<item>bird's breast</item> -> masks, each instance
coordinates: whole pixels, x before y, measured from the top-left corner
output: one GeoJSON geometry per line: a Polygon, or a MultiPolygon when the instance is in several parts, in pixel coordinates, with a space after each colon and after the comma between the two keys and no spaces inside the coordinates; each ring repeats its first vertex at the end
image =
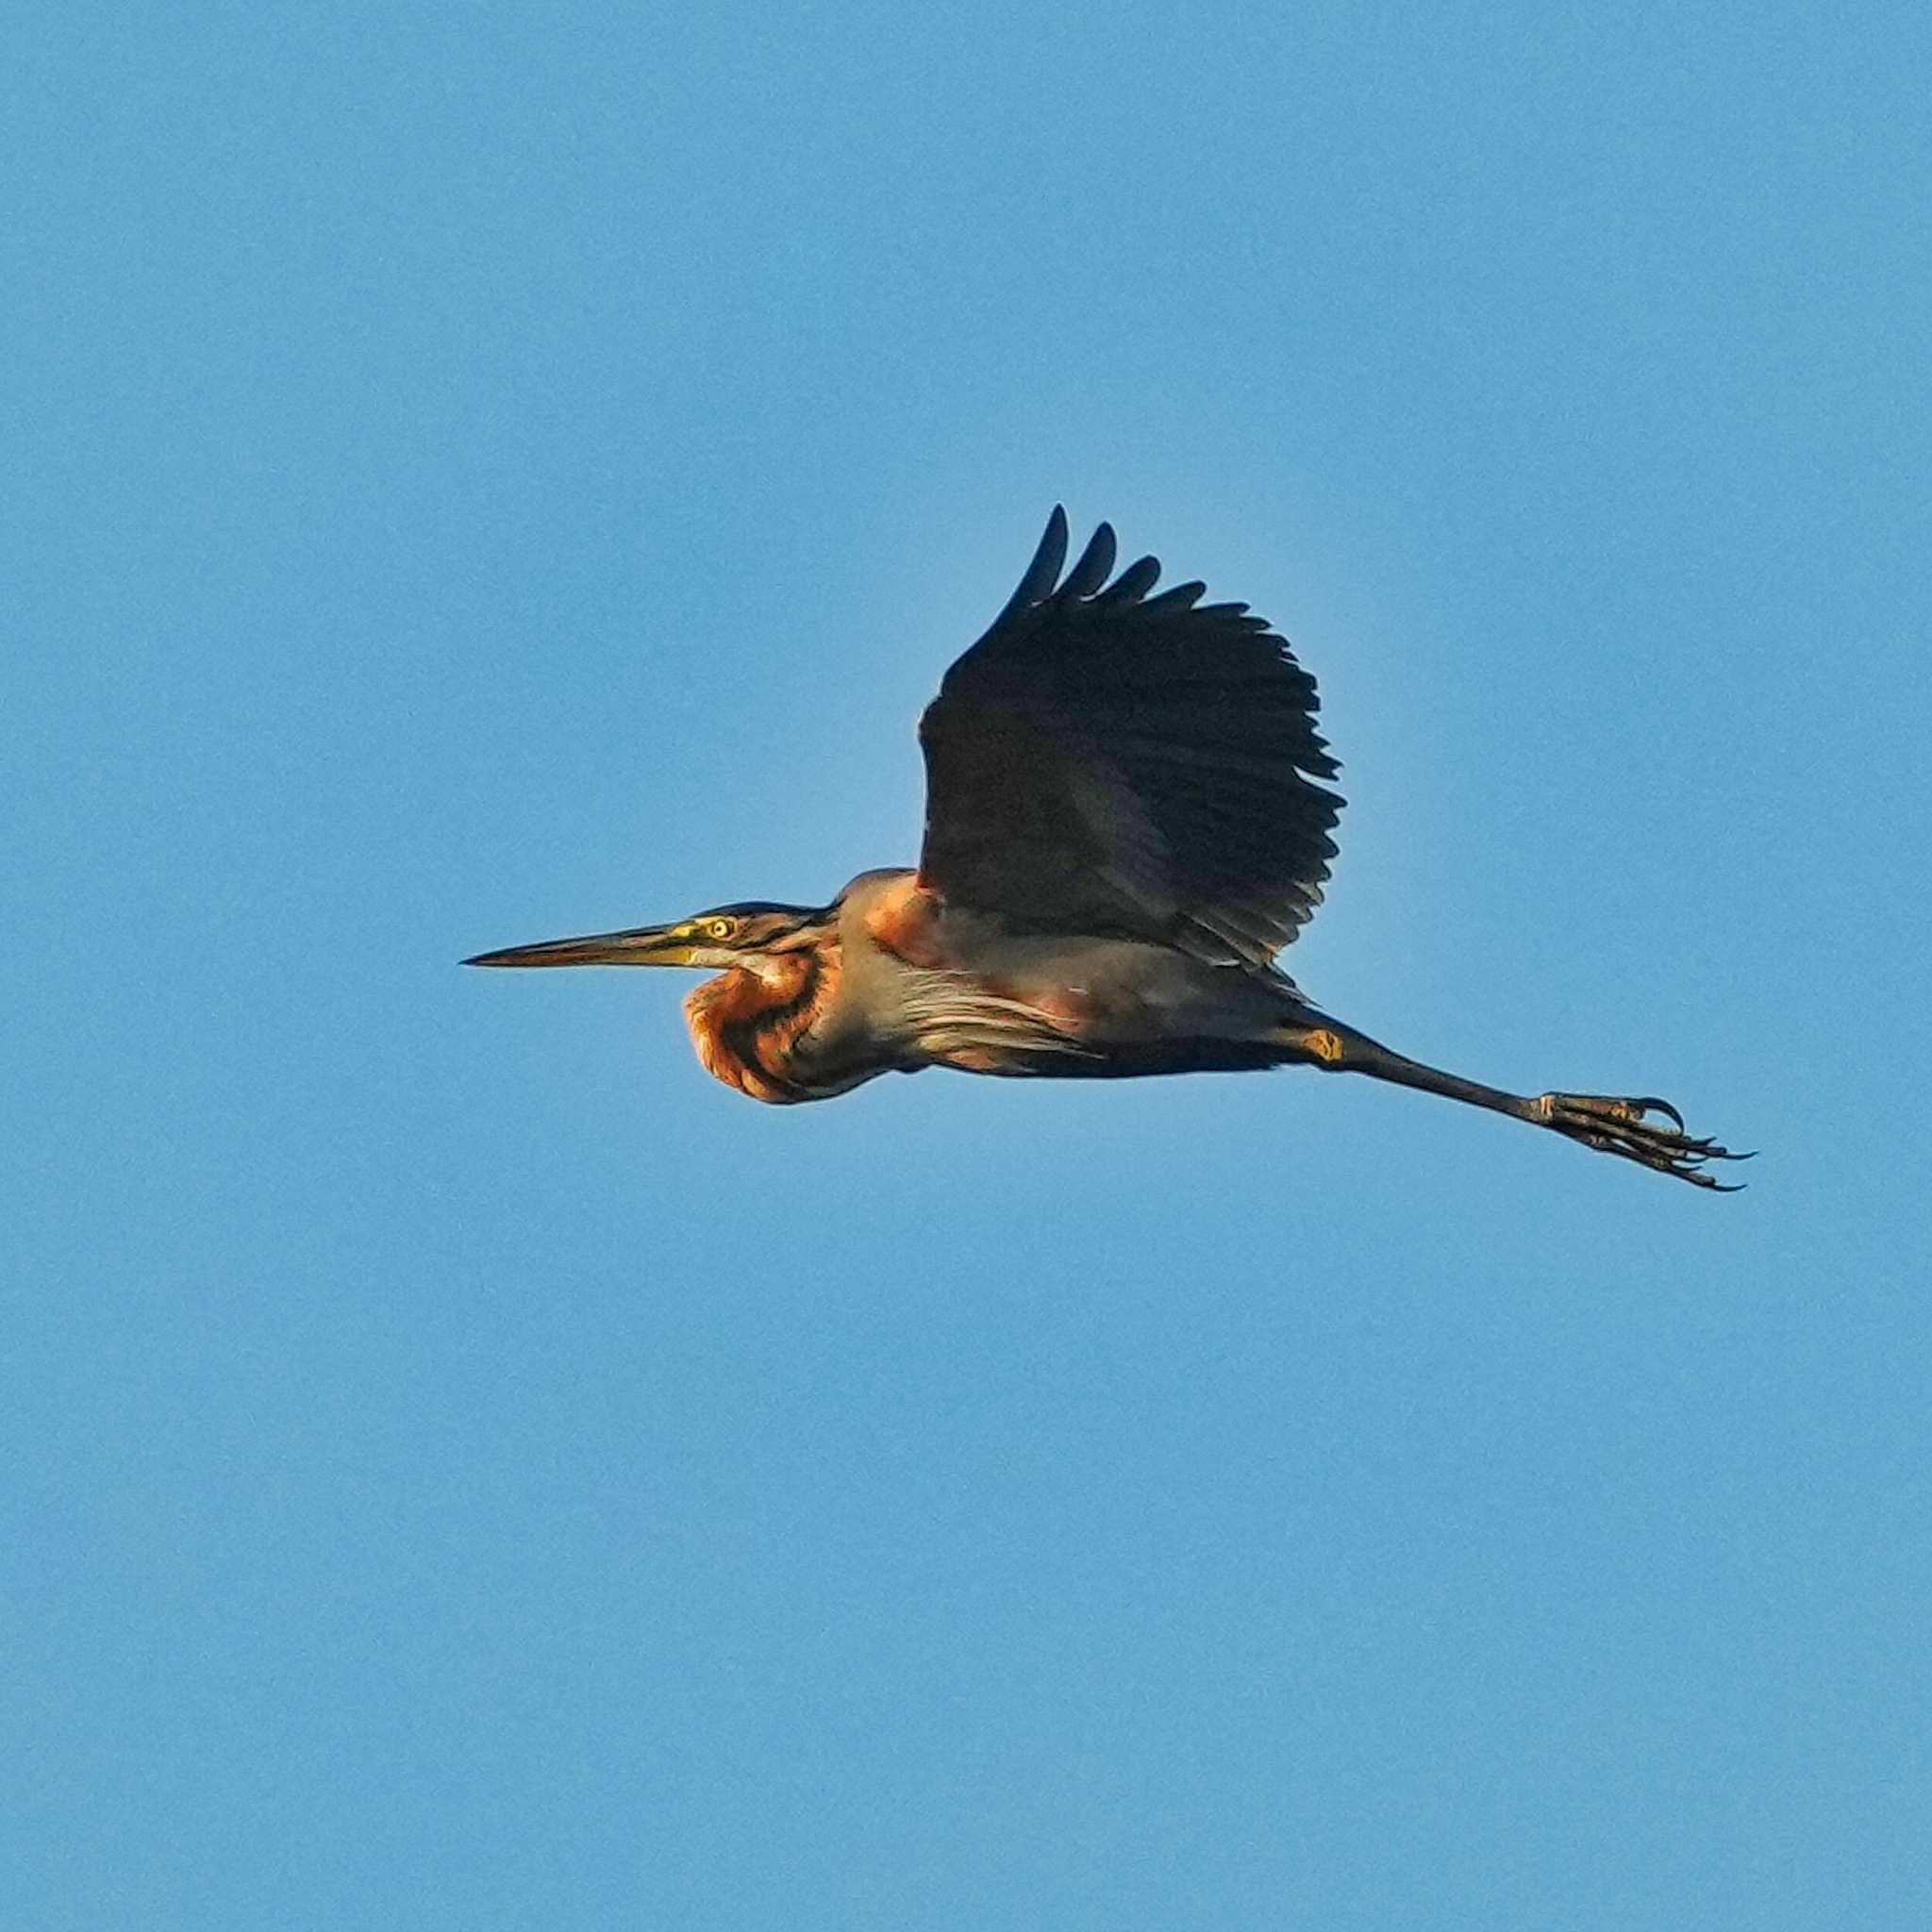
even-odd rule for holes
{"type": "Polygon", "coordinates": [[[700,1061],[714,1077],[755,1099],[773,1104],[788,1104],[826,1097],[856,1083],[829,1081],[824,1071],[813,1067],[802,1044],[836,997],[841,978],[840,948],[831,944],[809,950],[766,957],[754,967],[739,966],[695,989],[685,1000],[686,1015],[700,1061]]]}

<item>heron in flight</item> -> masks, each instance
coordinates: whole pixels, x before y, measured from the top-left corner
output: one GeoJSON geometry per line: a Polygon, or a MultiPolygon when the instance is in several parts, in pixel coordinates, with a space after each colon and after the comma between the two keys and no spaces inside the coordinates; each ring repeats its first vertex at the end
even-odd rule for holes
{"type": "Polygon", "coordinates": [[[1745,1158],[1689,1132],[1666,1101],[1555,1091],[1518,1096],[1404,1058],[1314,1006],[1274,961],[1322,899],[1341,798],[1324,784],[1339,769],[1315,727],[1317,688],[1284,641],[1241,603],[1202,603],[1206,586],[1191,581],[1154,594],[1160,565],[1147,556],[1114,575],[1115,535],[1104,522],[1067,573],[1068,522],[1058,507],[1017,589],[987,632],[952,665],[920,724],[928,798],[919,867],[862,872],[827,907],[734,902],[668,924],[492,951],[464,963],[487,967],[680,966],[717,972],[684,1003],[699,1058],[714,1076],[757,1100],[784,1104],[832,1098],[881,1074],[940,1066],[982,1074],[1109,1077],[1297,1065],[1365,1074],[1494,1110],[1705,1188],[1721,1187],[1709,1164],[1745,1158]]]}

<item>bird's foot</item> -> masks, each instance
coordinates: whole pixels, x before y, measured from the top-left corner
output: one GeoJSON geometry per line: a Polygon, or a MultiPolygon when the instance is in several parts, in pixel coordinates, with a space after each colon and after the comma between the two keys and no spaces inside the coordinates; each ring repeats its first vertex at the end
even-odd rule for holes
{"type": "Polygon", "coordinates": [[[1546,1091],[1533,1103],[1536,1120],[1584,1145],[1620,1156],[1701,1187],[1721,1191],[1739,1191],[1738,1185],[1721,1183],[1707,1168],[1707,1163],[1752,1158],[1749,1153],[1734,1153],[1712,1139],[1689,1136],[1680,1113],[1667,1102],[1654,1097],[1628,1098],[1546,1091]]]}

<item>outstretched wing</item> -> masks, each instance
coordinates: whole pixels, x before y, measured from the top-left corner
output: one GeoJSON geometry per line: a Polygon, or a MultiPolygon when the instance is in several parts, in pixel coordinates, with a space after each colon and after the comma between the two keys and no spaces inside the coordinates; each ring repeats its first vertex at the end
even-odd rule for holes
{"type": "Polygon", "coordinates": [[[1317,691],[1284,641],[1241,604],[1200,605],[1205,586],[1190,582],[1150,597],[1160,566],[1144,557],[1109,583],[1115,535],[1104,522],[1062,582],[1069,529],[1057,507],[1031,566],[992,627],[952,666],[919,725],[929,788],[920,878],[950,903],[1000,915],[1020,930],[1093,932],[1175,944],[1212,959],[1267,964],[1320,904],[1341,798],[1315,782],[1339,769],[1314,728],[1317,691]]]}

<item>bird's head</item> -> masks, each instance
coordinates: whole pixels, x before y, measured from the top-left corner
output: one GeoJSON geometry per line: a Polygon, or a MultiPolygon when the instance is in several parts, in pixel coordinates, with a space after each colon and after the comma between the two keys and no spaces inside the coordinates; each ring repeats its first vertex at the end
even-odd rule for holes
{"type": "Polygon", "coordinates": [[[766,902],[741,902],[721,906],[675,923],[554,941],[485,953],[462,962],[474,966],[527,968],[585,965],[681,966],[713,970],[745,967],[756,971],[758,960],[814,947],[828,936],[831,916],[826,908],[808,908],[766,902]]]}

